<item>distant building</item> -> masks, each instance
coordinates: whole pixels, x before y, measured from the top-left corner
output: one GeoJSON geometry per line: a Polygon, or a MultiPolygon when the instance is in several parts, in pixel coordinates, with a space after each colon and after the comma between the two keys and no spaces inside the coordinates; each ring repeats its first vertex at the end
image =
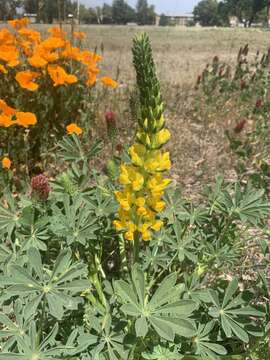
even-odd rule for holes
{"type": "Polygon", "coordinates": [[[229,20],[230,26],[231,27],[238,27],[239,25],[239,19],[235,16],[230,16],[229,20]]]}
{"type": "MultiPolygon", "coordinates": [[[[187,26],[191,23],[194,22],[194,15],[192,14],[182,14],[178,15],[165,15],[168,20],[169,25],[180,26],[187,26]]],[[[156,15],[156,25],[158,26],[159,24],[161,15],[156,15]]]]}
{"type": "Polygon", "coordinates": [[[37,19],[37,14],[25,13],[24,12],[24,17],[27,17],[29,19],[30,23],[36,23],[37,19]]]}

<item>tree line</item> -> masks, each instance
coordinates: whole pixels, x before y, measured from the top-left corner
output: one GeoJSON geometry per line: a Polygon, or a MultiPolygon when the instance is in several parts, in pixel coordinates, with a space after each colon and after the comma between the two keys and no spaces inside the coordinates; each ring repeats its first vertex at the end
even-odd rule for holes
{"type": "Polygon", "coordinates": [[[111,5],[106,4],[93,8],[81,4],[78,12],[76,0],[0,0],[0,20],[7,20],[16,17],[20,13],[37,14],[37,22],[51,23],[55,20],[66,20],[69,14],[71,14],[76,18],[79,14],[80,22],[88,24],[125,24],[134,22],[140,25],[154,25],[156,17],[154,5],[149,5],[147,0],[138,0],[137,3],[136,8],[131,7],[125,0],[114,0],[111,5]]]}
{"type": "Polygon", "coordinates": [[[220,1],[214,0],[202,0],[195,7],[193,12],[194,16],[195,22],[199,22],[203,26],[228,26],[230,22],[230,17],[233,16],[237,17],[240,23],[242,23],[246,27],[252,26],[251,25],[256,22],[261,22],[268,26],[269,12],[270,4],[270,0],[224,0],[220,1]]]}

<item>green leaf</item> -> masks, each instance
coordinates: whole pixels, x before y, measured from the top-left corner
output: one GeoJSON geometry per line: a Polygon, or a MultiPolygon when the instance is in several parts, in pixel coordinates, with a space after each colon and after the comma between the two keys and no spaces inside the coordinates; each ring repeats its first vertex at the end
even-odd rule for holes
{"type": "Polygon", "coordinates": [[[148,327],[147,322],[145,317],[141,317],[137,319],[135,323],[135,329],[137,337],[145,337],[148,332],[148,327]]]}

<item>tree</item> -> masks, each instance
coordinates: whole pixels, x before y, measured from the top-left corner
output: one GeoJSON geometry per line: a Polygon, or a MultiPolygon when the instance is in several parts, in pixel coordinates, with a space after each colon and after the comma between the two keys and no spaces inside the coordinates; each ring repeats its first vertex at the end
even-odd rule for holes
{"type": "Polygon", "coordinates": [[[97,9],[91,8],[87,8],[86,6],[82,5],[80,5],[80,19],[81,23],[88,24],[98,24],[98,14],[96,10],[97,9]]]}
{"type": "Polygon", "coordinates": [[[32,14],[37,14],[37,1],[35,0],[25,0],[23,5],[25,13],[32,14]]]}
{"type": "Polygon", "coordinates": [[[239,21],[243,23],[245,27],[250,26],[256,19],[256,18],[261,11],[265,9],[269,6],[269,1],[267,0],[224,0],[223,2],[227,7],[229,14],[238,17],[239,21]]]}
{"type": "Polygon", "coordinates": [[[108,5],[109,4],[104,3],[102,9],[102,23],[105,24],[111,24],[113,23],[112,6],[108,5]]]}
{"type": "Polygon", "coordinates": [[[198,22],[203,26],[212,26],[219,25],[218,3],[217,0],[201,0],[194,8],[193,12],[194,16],[196,22],[198,22]]]}
{"type": "Polygon", "coordinates": [[[149,8],[147,0],[138,0],[136,8],[137,10],[137,23],[140,25],[153,25],[155,22],[155,16],[156,18],[155,9],[153,5],[152,4],[149,8]]]}
{"type": "Polygon", "coordinates": [[[114,0],[112,6],[112,15],[113,23],[118,24],[125,24],[129,22],[131,22],[135,20],[136,16],[135,10],[130,6],[123,0],[114,0]]]}
{"type": "Polygon", "coordinates": [[[22,3],[22,1],[20,0],[0,0],[0,19],[2,20],[6,20],[11,19],[16,17],[17,12],[17,8],[21,7],[22,3]]]}
{"type": "Polygon", "coordinates": [[[167,26],[169,25],[169,21],[168,17],[164,14],[161,14],[159,21],[159,26],[167,26]]]}

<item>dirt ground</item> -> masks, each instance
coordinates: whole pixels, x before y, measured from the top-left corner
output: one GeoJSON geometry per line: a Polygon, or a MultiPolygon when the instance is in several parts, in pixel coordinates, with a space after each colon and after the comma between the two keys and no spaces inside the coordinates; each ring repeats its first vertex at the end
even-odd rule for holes
{"type": "MultiPolygon", "coordinates": [[[[187,193],[193,193],[197,187],[214,179],[217,174],[224,174],[226,178],[233,179],[232,161],[224,131],[234,120],[234,113],[224,116],[213,100],[211,109],[201,109],[198,102],[196,113],[193,113],[197,95],[194,86],[198,75],[216,54],[220,59],[234,64],[240,47],[249,44],[251,57],[258,51],[265,53],[270,45],[269,31],[260,29],[218,28],[149,27],[125,26],[84,26],[76,29],[86,32],[88,36],[85,42],[85,46],[103,55],[102,72],[118,80],[121,85],[114,95],[101,93],[97,100],[99,104],[96,115],[97,135],[103,136],[106,131],[104,116],[106,110],[116,111],[119,133],[117,141],[123,145],[132,142],[134,121],[130,118],[130,100],[135,82],[131,50],[133,37],[138,33],[147,32],[151,38],[157,69],[162,86],[163,97],[166,104],[168,125],[172,134],[172,138],[168,146],[170,150],[173,163],[172,175],[178,183],[182,184],[187,193]]],[[[70,32],[70,27],[66,26],[65,30],[70,32]]],[[[110,145],[106,152],[110,154],[110,145]]]]}

